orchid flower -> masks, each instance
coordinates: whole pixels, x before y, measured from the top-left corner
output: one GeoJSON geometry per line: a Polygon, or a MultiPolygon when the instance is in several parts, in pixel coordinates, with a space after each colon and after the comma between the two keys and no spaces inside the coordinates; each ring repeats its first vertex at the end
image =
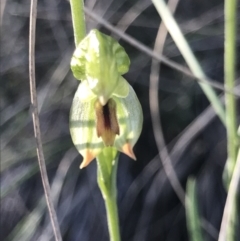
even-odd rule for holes
{"type": "Polygon", "coordinates": [[[80,168],[86,167],[92,160],[100,154],[105,147],[114,147],[119,151],[125,153],[133,159],[136,159],[133,148],[139,137],[142,129],[143,118],[142,109],[138,99],[133,89],[129,84],[122,76],[128,71],[130,63],[128,56],[122,46],[112,38],[93,29],[80,43],[74,53],[71,62],[71,68],[75,77],[81,81],[74,97],[70,113],[70,131],[73,142],[79,152],[83,157],[83,161],[80,168]]]}

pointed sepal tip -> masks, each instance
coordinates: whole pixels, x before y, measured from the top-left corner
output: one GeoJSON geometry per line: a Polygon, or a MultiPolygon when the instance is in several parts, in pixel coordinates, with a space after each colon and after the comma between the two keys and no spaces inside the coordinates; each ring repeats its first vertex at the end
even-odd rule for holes
{"type": "Polygon", "coordinates": [[[85,153],[84,158],[80,166],[80,169],[82,169],[90,164],[91,160],[92,162],[96,156],[91,152],[88,150],[86,150],[85,153]]]}
{"type": "Polygon", "coordinates": [[[125,144],[124,144],[122,148],[122,152],[127,155],[134,160],[136,160],[136,157],[133,151],[133,149],[131,145],[129,144],[131,143],[127,143],[125,144]]]}

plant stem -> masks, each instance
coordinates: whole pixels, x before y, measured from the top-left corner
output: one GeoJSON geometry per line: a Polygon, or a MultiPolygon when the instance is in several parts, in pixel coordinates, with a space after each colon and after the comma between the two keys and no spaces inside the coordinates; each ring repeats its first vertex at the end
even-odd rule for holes
{"type": "MultiPolygon", "coordinates": [[[[203,71],[198,61],[192,51],[185,38],[178,25],[166,4],[164,0],[152,0],[152,1],[155,6],[165,25],[176,44],[189,67],[195,76],[199,78],[206,79],[206,76],[203,71]]],[[[209,85],[205,83],[199,83],[200,86],[216,112],[223,123],[225,124],[225,114],[223,106],[215,92],[210,85],[209,85]]]]}
{"type": "MultiPolygon", "coordinates": [[[[236,240],[235,238],[236,222],[237,208],[238,210],[237,203],[238,196],[237,194],[238,186],[240,183],[240,147],[238,151],[238,156],[230,184],[227,199],[225,205],[222,221],[218,241],[226,241],[224,240],[232,241],[236,240]]],[[[239,129],[240,131],[240,126],[239,129]]]]}
{"type": "MultiPolygon", "coordinates": [[[[236,26],[237,0],[225,0],[225,53],[224,57],[225,85],[226,88],[233,89],[235,86],[235,80],[236,58],[236,26]]],[[[237,156],[238,145],[237,130],[237,121],[236,104],[236,100],[233,94],[226,93],[225,97],[226,109],[226,117],[227,139],[227,143],[228,159],[226,164],[225,169],[224,175],[227,186],[229,185],[235,165],[237,156]]]]}
{"type": "Polygon", "coordinates": [[[97,158],[98,170],[98,184],[104,199],[107,215],[108,229],[109,231],[110,241],[120,241],[119,220],[118,216],[117,199],[116,177],[117,171],[117,160],[116,156],[118,151],[114,148],[110,147],[105,147],[103,151],[99,154],[97,158]]]}
{"type": "Polygon", "coordinates": [[[190,240],[193,241],[204,241],[201,227],[201,221],[199,213],[197,196],[196,189],[196,180],[191,177],[187,179],[187,196],[190,198],[186,199],[186,218],[188,231],[190,240]]]}
{"type": "Polygon", "coordinates": [[[120,241],[119,220],[118,222],[118,210],[117,206],[116,197],[114,196],[109,195],[105,200],[105,205],[107,213],[108,226],[110,238],[111,241],[120,241]]]}
{"type": "MultiPolygon", "coordinates": [[[[237,124],[236,101],[235,96],[227,92],[225,96],[226,110],[226,117],[227,139],[227,144],[228,158],[225,167],[224,174],[225,184],[228,189],[228,194],[224,210],[220,232],[219,237],[219,241],[225,241],[223,240],[234,241],[236,238],[236,230],[237,208],[237,189],[239,181],[240,175],[240,149],[238,159],[237,157],[238,145],[237,124]]],[[[235,87],[236,54],[236,31],[237,9],[237,0],[225,0],[225,43],[224,54],[225,87],[232,89],[235,87]]]]}
{"type": "Polygon", "coordinates": [[[76,48],[78,45],[85,36],[86,34],[85,16],[84,13],[84,4],[83,0],[70,0],[71,9],[73,26],[75,42],[76,48]]]}
{"type": "Polygon", "coordinates": [[[47,172],[42,144],[40,124],[38,109],[37,95],[36,88],[35,64],[35,48],[36,28],[37,6],[37,0],[31,0],[30,15],[30,21],[29,26],[30,24],[29,35],[29,75],[30,89],[31,103],[32,115],[34,131],[36,142],[38,161],[42,182],[47,205],[51,223],[52,225],[55,241],[62,241],[62,239],[59,225],[56,212],[54,208],[54,205],[52,200],[50,187],[47,172]]]}

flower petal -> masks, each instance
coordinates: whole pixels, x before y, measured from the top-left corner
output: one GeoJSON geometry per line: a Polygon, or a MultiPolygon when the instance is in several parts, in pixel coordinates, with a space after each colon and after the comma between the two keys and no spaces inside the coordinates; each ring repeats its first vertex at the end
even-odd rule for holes
{"type": "Polygon", "coordinates": [[[137,141],[141,133],[143,121],[143,117],[142,110],[140,103],[132,87],[129,84],[129,93],[127,97],[125,98],[118,98],[113,96],[112,98],[116,101],[117,107],[117,117],[120,131],[120,135],[116,136],[114,146],[120,151],[125,153],[135,160],[135,156],[132,150],[132,149],[137,141]]]}
{"type": "Polygon", "coordinates": [[[82,97],[88,90],[88,86],[82,82],[79,86],[77,91],[74,97],[70,113],[70,132],[73,142],[77,149],[84,158],[84,162],[83,166],[87,165],[91,160],[99,154],[104,146],[102,139],[97,137],[96,126],[96,120],[95,115],[94,104],[97,99],[98,98],[92,99],[89,101],[82,101],[82,97]]]}
{"type": "Polygon", "coordinates": [[[113,94],[111,95],[116,96],[122,98],[124,98],[128,96],[129,92],[129,86],[130,86],[128,82],[121,76],[118,78],[120,78],[116,87],[114,90],[113,94]]]}
{"type": "Polygon", "coordinates": [[[90,101],[95,98],[96,100],[96,95],[93,93],[89,87],[89,86],[87,81],[82,81],[81,84],[80,83],[77,91],[79,94],[78,99],[79,97],[81,101],[90,101]]]}
{"type": "Polygon", "coordinates": [[[116,115],[116,103],[113,99],[109,99],[109,100],[105,106],[102,106],[98,99],[95,103],[96,122],[96,126],[97,136],[102,138],[103,141],[106,146],[113,146],[116,134],[117,135],[119,135],[119,127],[116,115]]]}
{"type": "Polygon", "coordinates": [[[130,143],[125,143],[127,144],[124,144],[121,150],[121,152],[122,152],[130,157],[135,160],[136,160],[136,157],[133,151],[133,148],[130,143]]]}

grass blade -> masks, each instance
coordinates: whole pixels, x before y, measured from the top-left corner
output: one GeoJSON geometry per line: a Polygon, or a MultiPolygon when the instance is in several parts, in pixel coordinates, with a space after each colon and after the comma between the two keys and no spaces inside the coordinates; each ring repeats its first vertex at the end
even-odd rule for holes
{"type": "Polygon", "coordinates": [[[186,212],[187,226],[190,238],[191,241],[202,241],[204,240],[202,234],[200,217],[199,216],[198,206],[196,192],[196,183],[195,179],[191,178],[189,178],[187,182],[187,193],[188,199],[186,199],[186,212]]]}

